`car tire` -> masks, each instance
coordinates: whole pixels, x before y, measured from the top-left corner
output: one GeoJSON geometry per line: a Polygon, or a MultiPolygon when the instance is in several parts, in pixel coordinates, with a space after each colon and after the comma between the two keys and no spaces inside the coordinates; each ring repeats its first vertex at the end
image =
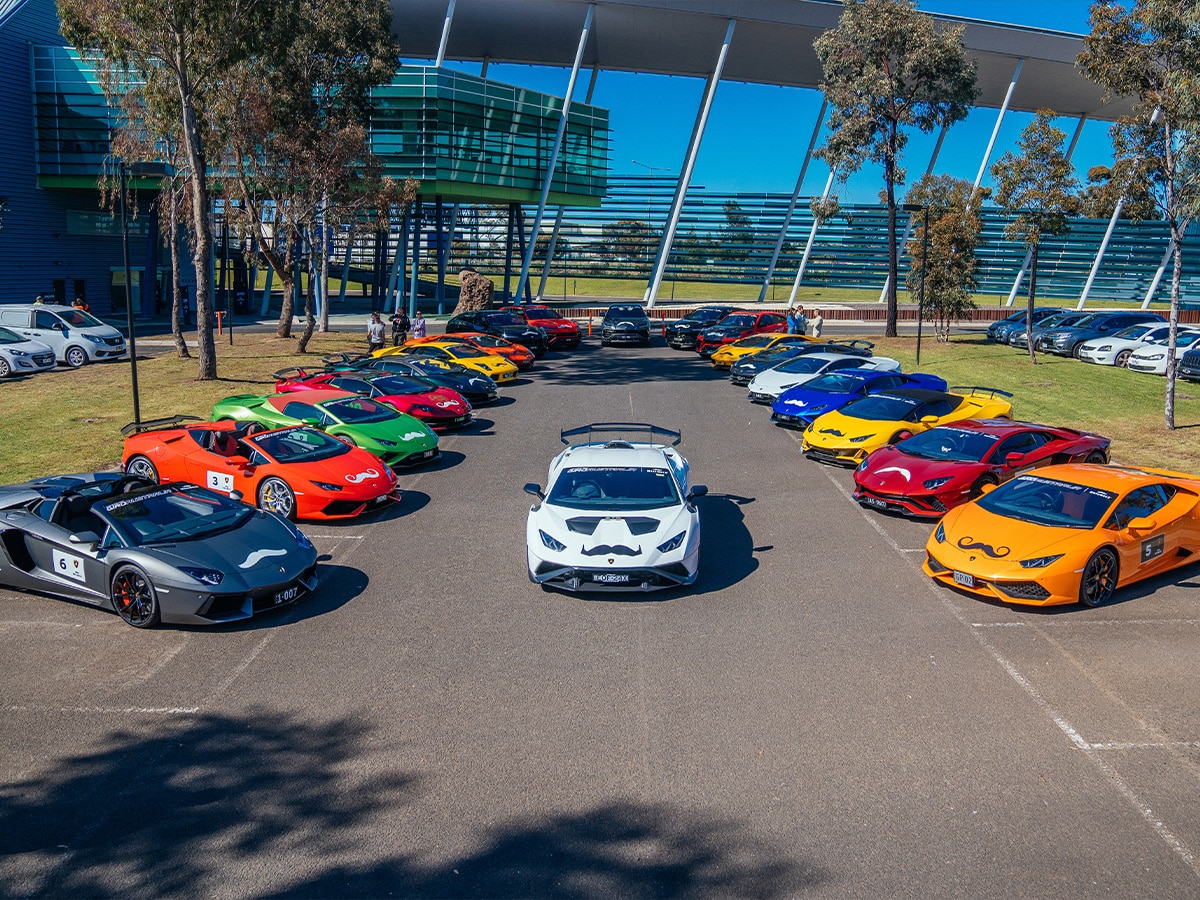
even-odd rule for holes
{"type": "Polygon", "coordinates": [[[69,346],[65,352],[64,356],[64,360],[67,365],[72,368],[78,368],[84,365],[89,361],[86,353],[81,347],[75,346],[69,346]]]}
{"type": "Polygon", "coordinates": [[[131,457],[125,464],[124,470],[126,474],[151,481],[156,483],[160,481],[158,473],[155,466],[149,458],[140,454],[131,457]]]}
{"type": "Polygon", "coordinates": [[[277,476],[270,476],[262,481],[257,490],[256,500],[259,508],[276,514],[290,521],[294,521],[296,513],[296,500],[294,492],[287,483],[277,476]]]}
{"type": "Polygon", "coordinates": [[[1105,465],[1108,463],[1108,459],[1105,453],[1099,450],[1095,450],[1090,452],[1084,460],[1084,462],[1088,464],[1105,465]]]}
{"type": "Polygon", "coordinates": [[[0,378],[7,378],[11,373],[11,368],[6,358],[0,357],[0,378]]]}
{"type": "Polygon", "coordinates": [[[893,445],[912,436],[914,434],[910,431],[902,430],[893,435],[889,441],[889,445],[893,445]]]}
{"type": "Polygon", "coordinates": [[[1080,359],[1080,352],[1082,348],[1082,342],[1080,342],[1071,347],[1070,354],[1076,360],[1080,359]]]}
{"type": "Polygon", "coordinates": [[[978,479],[974,484],[971,489],[969,496],[972,500],[982,496],[984,487],[988,485],[994,486],[998,484],[997,478],[989,474],[985,474],[978,479]]]}
{"type": "Polygon", "coordinates": [[[156,626],[161,622],[160,610],[156,590],[146,575],[138,566],[126,565],[117,569],[110,584],[110,599],[115,610],[126,623],[136,628],[148,629],[156,626]]]}
{"type": "Polygon", "coordinates": [[[268,427],[258,422],[250,422],[244,425],[244,431],[247,436],[258,434],[270,430],[268,427]]]}
{"type": "Polygon", "coordinates": [[[1117,354],[1114,360],[1114,366],[1123,368],[1127,367],[1129,358],[1132,354],[1132,349],[1124,349],[1117,354]]]}
{"type": "Polygon", "coordinates": [[[1114,550],[1108,547],[1103,547],[1095,552],[1084,567],[1080,582],[1079,601],[1082,605],[1093,608],[1101,606],[1110,601],[1115,593],[1119,572],[1118,558],[1114,550]]]}

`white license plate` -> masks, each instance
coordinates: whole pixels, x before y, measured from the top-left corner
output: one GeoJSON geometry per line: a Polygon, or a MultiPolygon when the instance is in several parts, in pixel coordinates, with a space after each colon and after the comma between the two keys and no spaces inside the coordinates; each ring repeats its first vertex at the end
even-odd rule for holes
{"type": "Polygon", "coordinates": [[[953,571],[953,578],[955,582],[966,587],[974,588],[976,584],[974,576],[970,574],[957,571],[953,571]]]}
{"type": "Polygon", "coordinates": [[[422,453],[422,458],[432,458],[435,454],[435,450],[427,450],[422,453]]]}
{"type": "Polygon", "coordinates": [[[875,508],[884,510],[888,509],[888,505],[885,501],[869,496],[864,496],[861,501],[866,505],[875,508]]]}
{"type": "Polygon", "coordinates": [[[630,582],[630,576],[626,573],[599,573],[592,576],[592,582],[606,584],[621,584],[630,582]]]}
{"type": "Polygon", "coordinates": [[[294,585],[276,593],[273,600],[273,605],[278,605],[289,602],[297,598],[302,588],[298,585],[294,585]]]}

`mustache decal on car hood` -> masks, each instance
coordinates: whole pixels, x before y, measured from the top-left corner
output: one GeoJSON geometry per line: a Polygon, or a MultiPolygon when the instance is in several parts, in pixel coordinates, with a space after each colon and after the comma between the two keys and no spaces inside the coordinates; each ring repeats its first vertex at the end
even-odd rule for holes
{"type": "Polygon", "coordinates": [[[972,550],[976,549],[980,550],[990,557],[997,559],[1005,557],[1011,552],[1011,549],[1003,546],[998,548],[994,548],[990,545],[980,542],[973,542],[971,536],[961,538],[956,544],[960,549],[967,550],[972,550]]]}
{"type": "Polygon", "coordinates": [[[623,556],[637,556],[642,554],[640,546],[636,549],[623,546],[599,545],[590,549],[585,547],[582,550],[583,555],[588,556],[618,555],[623,556]]]}
{"type": "Polygon", "coordinates": [[[278,556],[287,556],[287,551],[283,549],[260,549],[251,552],[243,563],[239,564],[239,568],[243,569],[247,569],[251,568],[263,559],[278,556]]]}
{"type": "Polygon", "coordinates": [[[380,473],[373,468],[369,468],[363,472],[354,474],[348,474],[344,476],[346,481],[352,484],[359,484],[368,479],[378,477],[380,473]]]}

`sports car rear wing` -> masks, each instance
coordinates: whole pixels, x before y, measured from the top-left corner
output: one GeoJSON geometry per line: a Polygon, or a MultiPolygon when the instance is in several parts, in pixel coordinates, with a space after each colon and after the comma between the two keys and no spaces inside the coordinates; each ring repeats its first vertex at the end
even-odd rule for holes
{"type": "Polygon", "coordinates": [[[1013,394],[1003,390],[989,387],[979,386],[964,386],[960,385],[950,387],[950,391],[954,393],[970,396],[983,396],[992,397],[1001,396],[1007,398],[1012,398],[1013,394]]]}
{"type": "Polygon", "coordinates": [[[277,380],[293,380],[306,378],[313,374],[310,370],[300,367],[289,367],[274,372],[270,375],[277,380]]]}
{"type": "Polygon", "coordinates": [[[829,340],[828,343],[835,346],[845,346],[863,350],[869,353],[876,347],[874,343],[866,340],[858,339],[852,339],[850,340],[829,340]]]}
{"type": "Polygon", "coordinates": [[[655,436],[670,440],[673,447],[681,442],[680,432],[645,423],[604,422],[560,431],[560,438],[563,444],[574,446],[570,438],[586,434],[588,440],[575,442],[579,444],[593,443],[593,436],[618,433],[627,435],[644,433],[649,442],[654,442],[655,436]]]}
{"type": "Polygon", "coordinates": [[[121,434],[127,435],[157,430],[166,430],[186,421],[205,421],[201,417],[190,415],[177,415],[173,417],[130,423],[121,428],[121,434]]]}

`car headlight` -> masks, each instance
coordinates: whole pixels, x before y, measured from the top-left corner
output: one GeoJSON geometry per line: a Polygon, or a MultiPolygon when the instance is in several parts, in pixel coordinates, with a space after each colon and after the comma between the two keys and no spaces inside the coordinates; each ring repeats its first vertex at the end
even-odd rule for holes
{"type": "Polygon", "coordinates": [[[293,529],[295,534],[298,546],[302,549],[315,549],[310,539],[301,531],[297,529],[293,529]]]}
{"type": "Polygon", "coordinates": [[[1095,352],[1103,352],[1112,350],[1112,345],[1107,344],[1094,348],[1085,348],[1088,349],[1094,349],[1095,352]]]}
{"type": "Polygon", "coordinates": [[[13,349],[8,351],[10,355],[16,358],[25,358],[31,356],[31,353],[24,351],[13,349]]]}
{"type": "Polygon", "coordinates": [[[934,538],[936,542],[943,543],[946,541],[946,537],[943,523],[939,522],[934,533],[934,538]]]}
{"type": "Polygon", "coordinates": [[[90,342],[98,344],[103,343],[103,338],[95,335],[89,334],[84,334],[83,337],[90,342]]]}
{"type": "Polygon", "coordinates": [[[542,530],[539,529],[538,533],[544,546],[549,549],[556,552],[561,552],[566,550],[567,546],[542,530]]]}
{"type": "Polygon", "coordinates": [[[394,447],[398,445],[397,442],[387,440],[383,439],[377,439],[377,443],[383,446],[394,447]]]}
{"type": "Polygon", "coordinates": [[[341,485],[316,481],[311,482],[317,487],[327,491],[340,491],[343,489],[341,485]]]}
{"type": "Polygon", "coordinates": [[[1053,563],[1062,558],[1063,554],[1058,554],[1025,560],[1021,560],[1019,564],[1023,568],[1031,569],[1036,568],[1043,568],[1053,563]]]}
{"type": "Polygon", "coordinates": [[[855,437],[849,439],[849,443],[859,444],[866,441],[874,436],[873,434],[864,435],[855,437]]]}
{"type": "Polygon", "coordinates": [[[923,487],[931,490],[939,487],[945,484],[951,480],[951,477],[941,477],[927,480],[923,482],[923,487]]]}
{"type": "Polygon", "coordinates": [[[1148,360],[1159,360],[1165,358],[1165,353],[1159,352],[1160,353],[1148,354],[1139,354],[1139,359],[1148,360]]]}
{"type": "Polygon", "coordinates": [[[680,532],[655,548],[661,553],[671,552],[681,546],[686,535],[686,530],[680,532]]]}
{"type": "Polygon", "coordinates": [[[423,404],[416,404],[411,408],[418,411],[432,414],[435,410],[431,407],[427,405],[423,404]]]}
{"type": "Polygon", "coordinates": [[[190,567],[180,566],[179,570],[190,577],[205,584],[215,586],[220,584],[224,578],[223,573],[219,570],[195,567],[190,567]]]}
{"type": "Polygon", "coordinates": [[[867,458],[864,458],[858,465],[855,469],[856,472],[860,472],[864,470],[867,464],[867,458]]]}

